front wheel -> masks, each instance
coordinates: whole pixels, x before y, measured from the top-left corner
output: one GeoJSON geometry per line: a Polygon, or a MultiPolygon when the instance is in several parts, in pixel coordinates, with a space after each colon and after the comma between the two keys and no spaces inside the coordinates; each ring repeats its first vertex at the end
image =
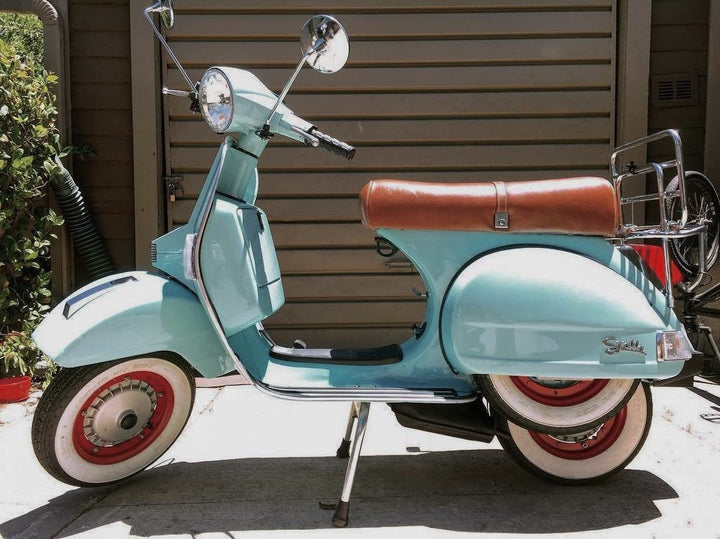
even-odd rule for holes
{"type": "Polygon", "coordinates": [[[650,428],[652,416],[652,400],[649,386],[641,383],[628,403],[619,413],[596,428],[570,435],[554,436],[529,431],[500,418],[500,427],[507,435],[498,437],[502,446],[518,463],[532,473],[552,482],[563,484],[586,484],[606,479],[626,467],[642,448],[650,428]]]}
{"type": "Polygon", "coordinates": [[[66,483],[81,486],[100,486],[124,479],[144,469],[162,455],[174,442],[184,427],[192,409],[195,393],[194,376],[185,362],[173,359],[153,357],[138,357],[60,371],[41,398],[35,413],[32,428],[32,441],[35,453],[42,466],[54,477],[66,483]]]}

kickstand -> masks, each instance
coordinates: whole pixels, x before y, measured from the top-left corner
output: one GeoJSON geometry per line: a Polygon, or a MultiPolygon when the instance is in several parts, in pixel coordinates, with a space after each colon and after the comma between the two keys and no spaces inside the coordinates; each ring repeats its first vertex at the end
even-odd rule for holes
{"type": "MultiPolygon", "coordinates": [[[[337,527],[344,527],[348,524],[349,506],[349,501],[359,458],[366,430],[370,406],[369,402],[361,402],[359,403],[353,403],[349,423],[352,425],[354,417],[357,417],[357,421],[345,477],[342,493],[335,512],[332,519],[333,525],[337,527]]],[[[347,435],[343,442],[350,438],[347,435]]]]}
{"type": "Polygon", "coordinates": [[[358,417],[358,403],[352,401],[349,416],[345,434],[336,452],[336,457],[341,459],[348,458],[350,453],[349,452],[351,441],[351,437],[354,424],[354,420],[358,417]]]}

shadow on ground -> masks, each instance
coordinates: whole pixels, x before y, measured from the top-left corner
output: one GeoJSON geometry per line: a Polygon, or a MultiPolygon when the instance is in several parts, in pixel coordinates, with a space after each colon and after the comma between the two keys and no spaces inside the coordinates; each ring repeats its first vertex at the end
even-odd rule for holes
{"type": "MultiPolygon", "coordinates": [[[[551,485],[524,473],[500,450],[442,452],[399,456],[362,456],[351,503],[350,522],[351,528],[417,526],[466,532],[523,533],[560,533],[604,529],[645,522],[662,516],[653,502],[678,496],[669,485],[648,471],[625,470],[601,485],[574,487],[551,485]]],[[[76,490],[54,499],[45,506],[0,525],[0,535],[7,537],[68,536],[120,521],[129,526],[131,535],[144,536],[249,530],[314,529],[330,528],[332,512],[320,508],[320,503],[335,502],[342,486],[345,462],[331,457],[242,459],[196,463],[167,462],[110,488],[76,490]],[[59,516],[54,530],[47,528],[55,516],[59,516]]]]}
{"type": "Polygon", "coordinates": [[[699,387],[690,388],[690,391],[695,394],[716,405],[720,405],[720,397],[717,396],[699,387]]]}

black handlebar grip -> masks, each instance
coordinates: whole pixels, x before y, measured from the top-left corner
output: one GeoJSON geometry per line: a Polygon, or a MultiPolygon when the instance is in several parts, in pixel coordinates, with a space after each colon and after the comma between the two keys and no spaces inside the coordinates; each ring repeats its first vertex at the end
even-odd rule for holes
{"type": "Polygon", "coordinates": [[[319,143],[319,146],[335,154],[343,157],[349,160],[353,159],[356,151],[354,147],[331,137],[323,133],[316,129],[314,129],[309,133],[318,139],[319,143]]]}

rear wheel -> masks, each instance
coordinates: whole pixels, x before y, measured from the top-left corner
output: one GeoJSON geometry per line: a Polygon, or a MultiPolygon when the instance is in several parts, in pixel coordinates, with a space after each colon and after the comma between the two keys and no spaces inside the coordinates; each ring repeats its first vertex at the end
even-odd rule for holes
{"type": "Polygon", "coordinates": [[[182,430],[191,412],[195,394],[194,377],[186,362],[168,358],[141,357],[63,370],[57,375],[42,397],[36,410],[32,428],[33,446],[38,460],[51,475],[66,483],[82,486],[98,486],[121,480],[142,470],[156,460],[171,446],[182,430]]]}
{"type": "Polygon", "coordinates": [[[510,422],[500,419],[500,428],[506,427],[507,435],[498,437],[502,446],[519,464],[532,473],[546,480],[563,484],[582,484],[600,481],[609,477],[626,467],[642,448],[650,428],[652,416],[652,400],[649,385],[642,384],[636,390],[627,405],[617,414],[596,428],[560,436],[553,436],[527,430],[510,422]]]}
{"type": "Polygon", "coordinates": [[[632,379],[599,379],[577,380],[497,375],[479,375],[477,379],[483,395],[493,408],[516,424],[533,431],[551,434],[570,434],[596,427],[604,421],[617,413],[629,401],[640,381],[632,379]]]}

